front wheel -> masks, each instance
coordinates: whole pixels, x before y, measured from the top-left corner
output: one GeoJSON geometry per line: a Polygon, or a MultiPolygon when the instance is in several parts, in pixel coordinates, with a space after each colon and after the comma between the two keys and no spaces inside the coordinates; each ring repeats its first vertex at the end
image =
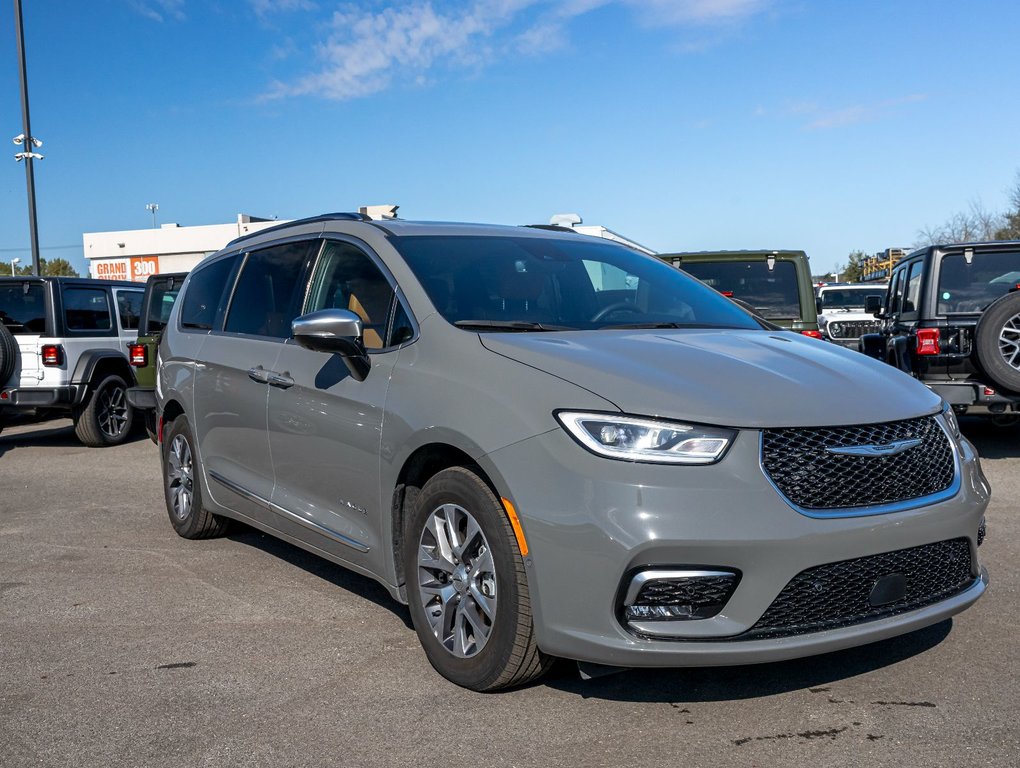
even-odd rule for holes
{"type": "Polygon", "coordinates": [[[456,466],[436,474],[425,484],[415,501],[404,539],[404,559],[408,600],[413,624],[429,661],[437,671],[452,682],[477,691],[491,691],[524,684],[544,674],[553,660],[537,648],[524,562],[515,537],[499,499],[473,470],[456,466]]]}

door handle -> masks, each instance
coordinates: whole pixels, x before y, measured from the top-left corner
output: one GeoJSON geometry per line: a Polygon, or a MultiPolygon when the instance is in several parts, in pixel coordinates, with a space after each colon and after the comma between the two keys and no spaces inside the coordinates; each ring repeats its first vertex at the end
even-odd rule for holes
{"type": "Polygon", "coordinates": [[[247,373],[249,378],[258,383],[267,384],[270,380],[270,372],[262,368],[262,366],[258,366],[253,368],[248,369],[247,373]]]}
{"type": "Polygon", "coordinates": [[[281,374],[276,372],[268,372],[268,382],[270,385],[285,389],[295,385],[295,380],[285,373],[281,374]]]}

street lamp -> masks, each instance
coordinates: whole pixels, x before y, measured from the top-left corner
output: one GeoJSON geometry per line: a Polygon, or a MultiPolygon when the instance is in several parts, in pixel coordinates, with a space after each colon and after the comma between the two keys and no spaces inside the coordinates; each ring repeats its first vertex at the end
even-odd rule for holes
{"type": "Polygon", "coordinates": [[[145,208],[152,213],[153,221],[153,228],[156,228],[156,212],[158,211],[159,207],[157,203],[149,203],[151,204],[146,204],[145,208]]]}
{"type": "Polygon", "coordinates": [[[22,260],[18,257],[11,258],[11,264],[12,276],[16,276],[15,266],[22,260]]]}

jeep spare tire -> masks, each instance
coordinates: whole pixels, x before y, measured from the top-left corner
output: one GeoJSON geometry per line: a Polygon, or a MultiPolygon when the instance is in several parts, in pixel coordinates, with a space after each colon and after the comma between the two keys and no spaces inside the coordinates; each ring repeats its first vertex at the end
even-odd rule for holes
{"type": "Polygon", "coordinates": [[[17,353],[17,344],[11,333],[7,327],[0,323],[0,386],[5,385],[11,377],[14,371],[17,353]]]}
{"type": "Polygon", "coordinates": [[[1020,393],[1020,290],[1002,297],[994,302],[987,308],[978,322],[975,332],[975,345],[978,359],[987,376],[1002,389],[1020,393]]]}

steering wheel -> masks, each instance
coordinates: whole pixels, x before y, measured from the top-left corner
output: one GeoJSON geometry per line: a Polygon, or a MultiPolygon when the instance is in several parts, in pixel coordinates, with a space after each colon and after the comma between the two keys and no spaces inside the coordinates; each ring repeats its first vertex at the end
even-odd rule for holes
{"type": "Polygon", "coordinates": [[[591,322],[597,322],[602,320],[609,315],[618,311],[623,311],[631,313],[642,313],[642,310],[629,302],[625,301],[618,301],[610,304],[596,312],[590,319],[591,322]]]}

